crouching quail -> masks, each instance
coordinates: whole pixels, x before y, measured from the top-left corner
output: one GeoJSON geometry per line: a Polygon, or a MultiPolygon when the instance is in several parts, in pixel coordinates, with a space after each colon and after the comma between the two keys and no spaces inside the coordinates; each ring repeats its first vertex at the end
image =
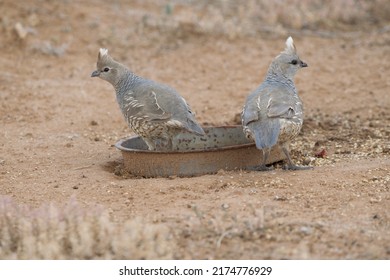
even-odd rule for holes
{"type": "Polygon", "coordinates": [[[263,171],[273,169],[266,166],[271,148],[276,144],[280,145],[287,158],[288,162],[286,169],[295,170],[309,169],[312,167],[304,166],[297,166],[292,161],[288,149],[289,141],[295,138],[299,133],[301,129],[303,121],[303,106],[296,89],[293,79],[297,71],[302,68],[308,66],[298,56],[293,40],[290,36],[286,41],[286,48],[272,62],[269,67],[263,83],[248,96],[241,115],[243,128],[245,134],[249,138],[255,141],[257,148],[262,150],[263,154],[262,163],[254,169],[263,171]]]}
{"type": "Polygon", "coordinates": [[[97,69],[92,73],[91,77],[98,77],[112,84],[116,92],[116,99],[127,123],[132,130],[137,134],[142,137],[150,150],[168,151],[173,149],[172,139],[175,135],[184,130],[200,135],[204,134],[203,130],[196,120],[194,115],[184,99],[172,88],[163,84],[137,76],[125,66],[112,59],[108,54],[107,49],[100,49],[97,62],[97,69]]]}

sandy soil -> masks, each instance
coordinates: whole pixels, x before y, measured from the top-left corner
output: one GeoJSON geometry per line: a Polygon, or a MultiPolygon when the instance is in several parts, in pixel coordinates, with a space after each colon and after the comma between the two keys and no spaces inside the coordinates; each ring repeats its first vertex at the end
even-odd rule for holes
{"type": "Polygon", "coordinates": [[[85,206],[99,204],[107,208],[116,222],[138,217],[146,223],[165,224],[181,235],[177,258],[302,259],[390,259],[390,108],[389,87],[390,33],[386,31],[351,32],[324,37],[295,32],[294,37],[301,58],[310,65],[297,74],[296,84],[305,107],[306,118],[302,133],[291,146],[294,160],[314,166],[314,170],[298,172],[283,171],[277,164],[275,171],[265,173],[241,171],[224,172],[192,178],[130,178],[120,175],[121,153],[112,145],[118,140],[131,134],[120,114],[111,85],[101,80],[91,78],[99,47],[107,47],[112,56],[127,65],[137,74],[172,85],[184,96],[203,125],[237,124],[237,118],[247,94],[261,82],[269,63],[283,48],[286,35],[228,36],[197,32],[189,25],[162,28],[142,23],[143,15],[154,12],[153,8],[137,2],[131,11],[120,4],[111,5],[102,1],[85,2],[76,9],[65,2],[29,6],[6,1],[0,7],[8,12],[1,16],[3,34],[0,38],[0,98],[0,195],[10,196],[15,202],[35,207],[51,201],[61,206],[72,197],[85,206]],[[201,233],[191,221],[200,216],[205,223],[201,233]],[[28,35],[16,34],[14,24],[21,22],[28,35]],[[248,225],[258,225],[251,230],[248,225]],[[326,151],[324,158],[319,152],[326,151]],[[212,226],[205,221],[213,221],[212,226]]]}

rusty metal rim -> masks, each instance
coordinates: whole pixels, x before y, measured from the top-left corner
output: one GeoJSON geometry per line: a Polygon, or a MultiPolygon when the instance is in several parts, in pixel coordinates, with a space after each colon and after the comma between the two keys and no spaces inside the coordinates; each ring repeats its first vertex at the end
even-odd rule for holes
{"type": "MultiPolygon", "coordinates": [[[[139,138],[139,136],[130,136],[132,137],[125,138],[118,141],[115,145],[116,148],[122,151],[130,152],[158,154],[181,154],[196,153],[200,153],[216,151],[229,150],[238,149],[255,146],[255,143],[250,143],[238,145],[234,145],[226,146],[218,148],[200,149],[195,150],[179,151],[158,151],[142,150],[136,149],[126,148],[122,146],[122,143],[131,139],[139,138]]],[[[235,128],[238,126],[231,125],[229,126],[216,126],[204,127],[205,129],[210,128],[235,128]]]]}

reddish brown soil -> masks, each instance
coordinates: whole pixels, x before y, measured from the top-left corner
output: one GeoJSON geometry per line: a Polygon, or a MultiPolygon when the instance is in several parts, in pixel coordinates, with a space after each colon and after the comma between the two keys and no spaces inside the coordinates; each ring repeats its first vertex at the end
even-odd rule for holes
{"type": "Polygon", "coordinates": [[[7,1],[1,6],[4,36],[0,36],[0,98],[0,195],[10,196],[17,202],[35,207],[52,201],[61,206],[73,197],[83,205],[100,204],[107,208],[117,222],[138,216],[147,223],[166,224],[180,235],[178,258],[264,258],[389,259],[390,255],[390,108],[389,87],[390,33],[377,31],[357,32],[326,37],[297,33],[294,37],[300,56],[310,66],[297,73],[296,84],[305,107],[305,124],[302,133],[291,146],[294,160],[314,166],[314,170],[297,172],[283,171],[278,164],[274,172],[224,172],[192,178],[144,179],[120,175],[121,154],[113,145],[116,141],[131,134],[119,111],[112,86],[102,80],[90,78],[100,47],[107,47],[112,56],[127,65],[137,74],[172,85],[184,96],[203,125],[237,124],[237,118],[247,94],[261,82],[270,61],[283,49],[286,36],[264,34],[234,37],[193,31],[190,26],[161,28],[140,24],[143,10],[153,11],[152,7],[136,4],[137,9],[129,12],[119,4],[109,6],[108,2],[98,1],[81,5],[76,9],[67,3],[23,6],[7,1]],[[14,28],[16,21],[31,27],[33,32],[22,39],[16,35],[14,28]],[[215,221],[214,226],[204,225],[204,231],[198,230],[190,221],[198,216],[205,221],[215,221]],[[262,229],[261,233],[244,227],[249,220],[262,229]],[[53,50],[60,51],[63,44],[65,52],[52,56],[53,50]],[[321,150],[327,151],[325,157],[321,159],[321,150]]]}

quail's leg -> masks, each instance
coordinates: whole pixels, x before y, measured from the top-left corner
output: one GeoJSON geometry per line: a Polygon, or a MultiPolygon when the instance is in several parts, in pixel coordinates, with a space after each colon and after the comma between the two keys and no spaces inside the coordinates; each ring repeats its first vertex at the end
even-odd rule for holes
{"type": "MultiPolygon", "coordinates": [[[[173,146],[172,141],[172,139],[163,137],[159,137],[161,138],[156,138],[152,141],[154,149],[153,150],[163,152],[172,151],[173,146]]],[[[150,147],[148,141],[147,143],[149,147],[150,147]]],[[[151,150],[150,148],[149,149],[151,150]]]]}
{"type": "Polygon", "coordinates": [[[166,139],[162,138],[156,138],[155,141],[156,151],[167,151],[167,143],[166,139]]]}
{"type": "Polygon", "coordinates": [[[295,165],[292,161],[288,150],[287,147],[283,146],[282,145],[282,149],[286,156],[288,161],[288,165],[283,169],[290,170],[306,170],[313,169],[313,167],[309,166],[301,166],[295,165]]]}
{"type": "Polygon", "coordinates": [[[273,170],[273,167],[267,167],[266,165],[270,152],[271,149],[269,148],[263,148],[262,150],[263,154],[263,158],[262,163],[258,166],[254,166],[256,167],[249,168],[250,170],[259,171],[268,171],[273,170]]]}
{"type": "Polygon", "coordinates": [[[173,145],[172,138],[168,138],[166,146],[166,148],[168,151],[172,151],[173,149],[173,145]]]}
{"type": "Polygon", "coordinates": [[[156,146],[153,140],[147,139],[143,138],[145,139],[143,139],[146,144],[147,144],[148,148],[148,150],[154,151],[156,150],[156,146]]]}

